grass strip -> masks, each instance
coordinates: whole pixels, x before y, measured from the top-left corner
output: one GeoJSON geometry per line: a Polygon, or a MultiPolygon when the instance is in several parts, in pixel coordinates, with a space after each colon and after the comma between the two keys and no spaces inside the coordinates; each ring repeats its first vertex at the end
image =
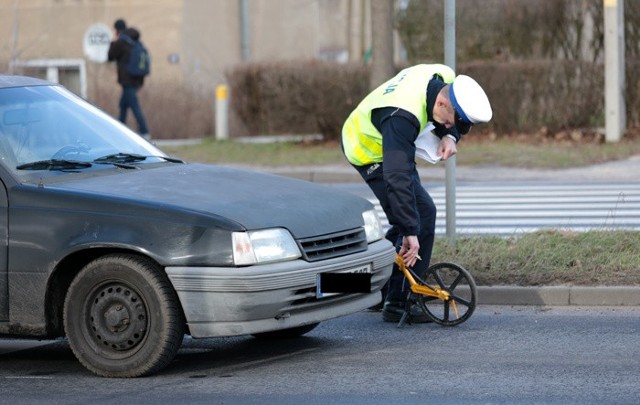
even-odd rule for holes
{"type": "Polygon", "coordinates": [[[640,285],[640,232],[599,230],[584,232],[570,232],[559,230],[546,230],[506,238],[489,236],[461,238],[451,247],[444,238],[438,238],[434,247],[432,263],[440,261],[449,261],[458,263],[470,271],[479,285],[515,285],[528,286],[551,285],[640,285]]]}

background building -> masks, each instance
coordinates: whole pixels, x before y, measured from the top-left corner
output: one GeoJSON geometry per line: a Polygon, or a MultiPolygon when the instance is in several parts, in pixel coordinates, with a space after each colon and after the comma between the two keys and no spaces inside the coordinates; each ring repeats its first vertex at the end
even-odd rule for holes
{"type": "MultiPolygon", "coordinates": [[[[141,40],[152,54],[152,72],[141,95],[143,106],[148,98],[163,99],[158,105],[163,109],[178,105],[204,122],[195,132],[212,133],[213,109],[217,85],[225,83],[225,72],[240,63],[315,59],[342,62],[367,60],[371,48],[370,0],[24,0],[0,0],[0,71],[39,76],[60,82],[115,116],[120,89],[116,84],[115,66],[104,61],[113,32],[113,22],[120,17],[141,32],[141,40]],[[205,104],[209,117],[204,118],[176,96],[181,96],[190,103],[205,104]],[[161,87],[168,95],[160,97],[161,87]]],[[[152,133],[169,132],[167,126],[158,124],[152,133]]],[[[154,116],[147,114],[153,128],[154,116]]],[[[172,137],[170,133],[159,137],[172,137]]]]}
{"type": "Polygon", "coordinates": [[[101,24],[111,30],[115,19],[122,18],[142,32],[142,40],[152,53],[152,80],[160,82],[173,81],[186,82],[212,92],[217,85],[224,82],[224,71],[237,63],[297,59],[319,59],[343,62],[362,59],[370,46],[369,11],[369,0],[90,0],[0,0],[0,27],[3,39],[0,50],[0,65],[5,72],[13,71],[28,61],[49,59],[68,61],[85,60],[89,98],[94,90],[96,82],[114,80],[114,69],[110,64],[92,61],[83,46],[84,37],[92,26],[101,24]]]}

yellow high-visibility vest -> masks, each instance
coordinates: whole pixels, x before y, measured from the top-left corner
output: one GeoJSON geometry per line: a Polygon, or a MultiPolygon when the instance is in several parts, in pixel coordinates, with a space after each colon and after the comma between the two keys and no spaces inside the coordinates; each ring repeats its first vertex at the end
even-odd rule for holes
{"type": "Polygon", "coordinates": [[[420,124],[420,132],[426,126],[430,119],[427,115],[426,94],[428,83],[435,73],[440,75],[447,84],[452,83],[455,77],[454,71],[446,65],[438,64],[421,64],[401,70],[397,75],[381,85],[364,98],[356,108],[349,116],[342,128],[342,142],[346,156],[350,163],[359,166],[375,163],[382,162],[383,158],[382,141],[382,136],[371,122],[371,113],[374,109],[386,107],[396,107],[408,111],[416,117],[420,124]]]}

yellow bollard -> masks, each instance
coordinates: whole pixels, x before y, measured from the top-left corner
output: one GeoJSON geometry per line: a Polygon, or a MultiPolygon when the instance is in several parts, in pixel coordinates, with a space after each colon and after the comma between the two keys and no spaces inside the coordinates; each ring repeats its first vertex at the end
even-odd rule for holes
{"type": "Polygon", "coordinates": [[[228,121],[229,95],[228,86],[223,84],[224,85],[218,85],[216,89],[215,121],[215,136],[216,140],[224,140],[228,139],[228,121]]]}

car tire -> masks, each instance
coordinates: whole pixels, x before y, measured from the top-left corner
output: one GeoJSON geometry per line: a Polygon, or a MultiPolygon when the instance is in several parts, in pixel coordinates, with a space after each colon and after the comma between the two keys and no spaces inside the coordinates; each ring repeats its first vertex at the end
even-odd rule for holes
{"type": "Polygon", "coordinates": [[[258,333],[251,335],[256,338],[263,339],[281,339],[294,338],[299,337],[309,332],[317,327],[320,324],[318,323],[311,324],[302,326],[279,330],[268,332],[258,333]]]}
{"type": "Polygon", "coordinates": [[[64,302],[64,327],[72,352],[84,366],[97,375],[107,377],[138,377],[152,374],[166,367],[174,358],[181,344],[184,334],[185,322],[178,298],[170,282],[157,264],[149,259],[132,255],[116,254],[102,257],[89,263],[80,271],[71,284],[64,302]]]}

